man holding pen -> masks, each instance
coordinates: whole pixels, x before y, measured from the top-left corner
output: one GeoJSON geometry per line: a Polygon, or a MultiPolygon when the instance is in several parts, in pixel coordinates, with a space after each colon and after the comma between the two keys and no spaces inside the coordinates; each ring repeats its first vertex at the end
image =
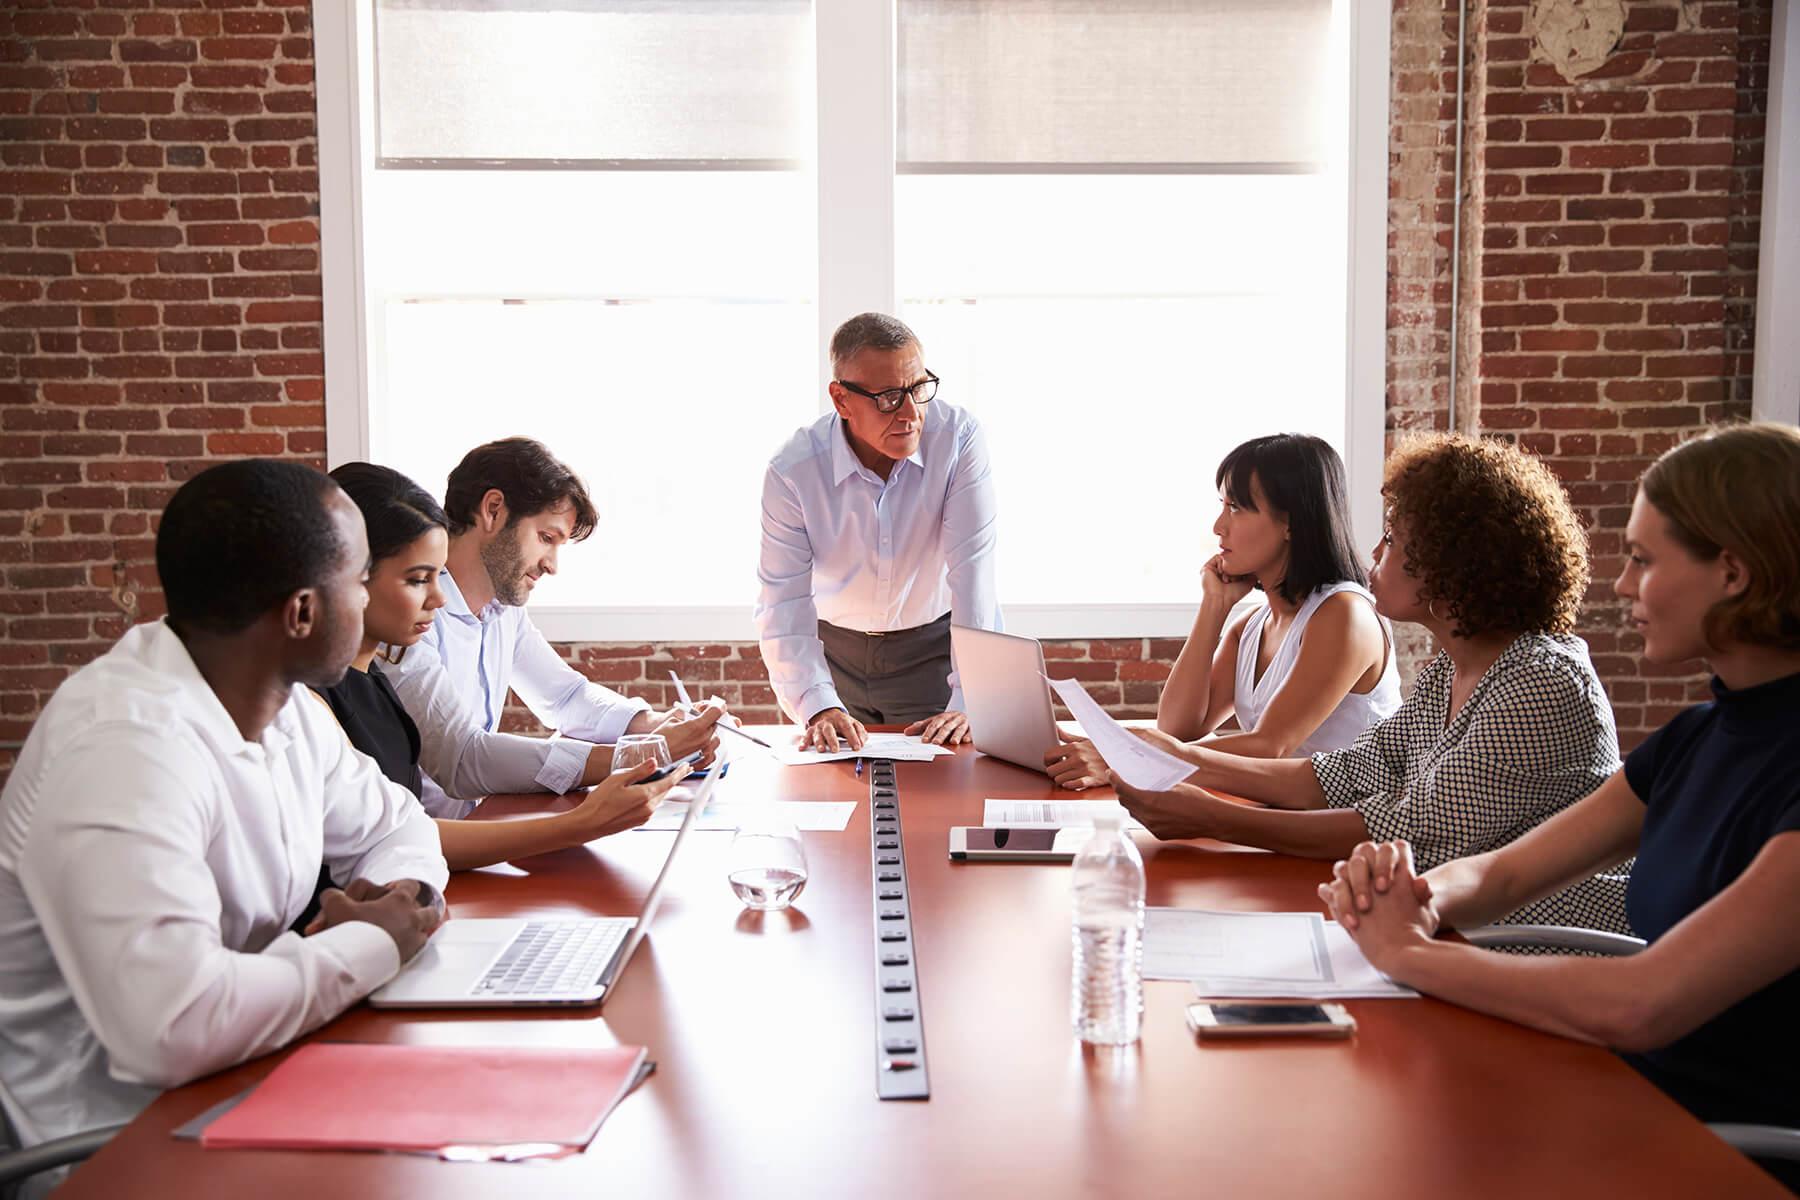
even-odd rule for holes
{"type": "Polygon", "coordinates": [[[449,559],[439,581],[446,599],[423,638],[387,669],[402,703],[420,730],[424,806],[435,817],[462,818],[488,793],[534,791],[560,792],[596,783],[610,772],[613,743],[624,733],[663,733],[675,759],[699,750],[708,762],[719,744],[714,729],[724,709],[711,703],[697,712],[654,713],[644,700],[628,698],[588,680],[562,659],[533,624],[524,607],[539,577],[555,572],[561,547],[587,537],[598,517],[582,481],[536,440],[509,437],[472,449],[449,475],[443,506],[450,523],[449,559]],[[536,716],[561,735],[547,740],[497,733],[508,690],[515,690],[536,716]]]}

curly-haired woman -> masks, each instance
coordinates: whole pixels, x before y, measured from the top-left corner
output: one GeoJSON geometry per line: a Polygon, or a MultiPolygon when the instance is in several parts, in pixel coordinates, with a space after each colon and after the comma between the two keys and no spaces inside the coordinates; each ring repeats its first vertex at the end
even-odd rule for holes
{"type": "MultiPolygon", "coordinates": [[[[1381,615],[1426,627],[1440,648],[1402,707],[1345,749],[1302,758],[1259,760],[1181,743],[1151,730],[1143,735],[1195,764],[1188,782],[1158,794],[1117,785],[1125,805],[1160,838],[1209,837],[1307,857],[1338,859],[1364,840],[1407,839],[1427,866],[1505,845],[1597,788],[1619,765],[1614,719],[1583,642],[1570,633],[1589,579],[1585,538],[1561,484],[1540,461],[1503,442],[1439,434],[1403,444],[1387,463],[1383,487],[1388,513],[1369,583],[1381,615]],[[1210,795],[1204,787],[1229,792],[1269,807],[1250,807],[1210,795]]],[[[1511,919],[1624,931],[1625,869],[1579,881],[1514,913],[1511,919]]]]}
{"type": "MultiPolygon", "coordinates": [[[[1800,430],[1765,423],[1726,429],[1676,446],[1646,471],[1626,528],[1628,562],[1616,583],[1649,662],[1676,663],[1702,657],[1713,672],[1713,701],[1686,710],[1644,741],[1594,794],[1509,846],[1417,875],[1403,842],[1359,846],[1320,894],[1376,966],[1424,992],[1546,1031],[1617,1048],[1638,1069],[1702,1120],[1800,1126],[1800,1041],[1792,1026],[1800,992],[1800,731],[1800,430]],[[1634,851],[1638,856],[1627,899],[1634,931],[1651,943],[1640,955],[1612,959],[1549,957],[1523,962],[1434,938],[1439,927],[1471,928],[1634,851]]],[[[1800,1163],[1768,1164],[1790,1189],[1800,1191],[1800,1163]]]]}

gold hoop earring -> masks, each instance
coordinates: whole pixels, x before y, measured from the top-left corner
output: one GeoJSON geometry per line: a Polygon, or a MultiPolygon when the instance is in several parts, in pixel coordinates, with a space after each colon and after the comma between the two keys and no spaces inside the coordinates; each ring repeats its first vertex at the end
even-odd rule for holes
{"type": "Polygon", "coordinates": [[[1427,612],[1433,619],[1441,624],[1446,622],[1446,618],[1436,612],[1436,606],[1438,602],[1438,598],[1432,598],[1427,605],[1427,612]]]}

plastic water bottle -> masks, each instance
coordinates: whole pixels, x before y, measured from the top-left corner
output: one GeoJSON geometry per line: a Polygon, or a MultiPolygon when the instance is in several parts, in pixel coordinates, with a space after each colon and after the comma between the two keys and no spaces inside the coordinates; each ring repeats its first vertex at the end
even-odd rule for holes
{"type": "Polygon", "coordinates": [[[1100,1045],[1124,1045],[1138,1041],[1142,1009],[1141,947],[1145,900],[1145,876],[1141,855],[1116,814],[1097,817],[1094,831],[1073,862],[1073,883],[1071,1016],[1076,1035],[1084,1042],[1100,1045]]]}

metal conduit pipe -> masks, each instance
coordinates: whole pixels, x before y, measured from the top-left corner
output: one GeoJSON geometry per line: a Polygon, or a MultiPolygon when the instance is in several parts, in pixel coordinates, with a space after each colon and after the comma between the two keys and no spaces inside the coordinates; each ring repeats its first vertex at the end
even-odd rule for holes
{"type": "Polygon", "coordinates": [[[1460,273],[1464,169],[1463,153],[1466,55],[1467,51],[1466,28],[1468,0],[1458,0],[1456,93],[1453,178],[1453,222],[1451,256],[1451,341],[1449,355],[1447,414],[1448,429],[1453,432],[1457,429],[1457,394],[1460,352],[1460,273]]]}

